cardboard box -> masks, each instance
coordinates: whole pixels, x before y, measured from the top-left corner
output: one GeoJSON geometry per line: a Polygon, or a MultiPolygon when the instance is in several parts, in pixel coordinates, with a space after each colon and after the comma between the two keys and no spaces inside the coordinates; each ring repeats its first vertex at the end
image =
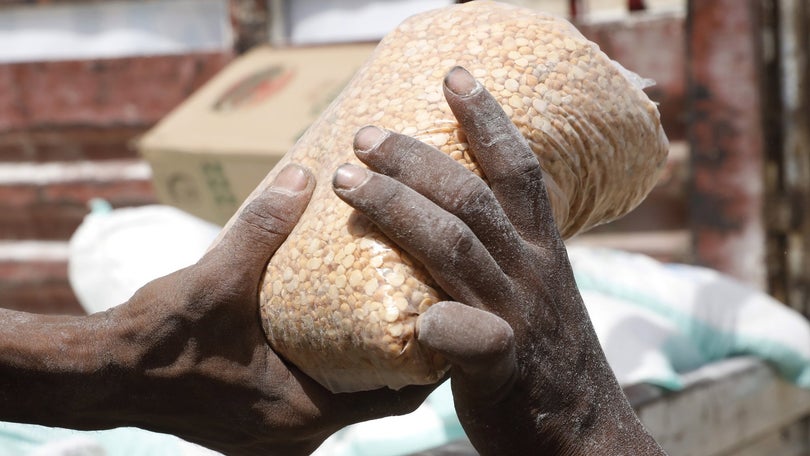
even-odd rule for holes
{"type": "Polygon", "coordinates": [[[152,167],[154,186],[159,200],[215,223],[224,224],[238,208],[241,203],[342,89],[372,52],[374,44],[349,45],[282,49],[260,47],[238,58],[144,135],[137,143],[139,151],[152,167]]]}

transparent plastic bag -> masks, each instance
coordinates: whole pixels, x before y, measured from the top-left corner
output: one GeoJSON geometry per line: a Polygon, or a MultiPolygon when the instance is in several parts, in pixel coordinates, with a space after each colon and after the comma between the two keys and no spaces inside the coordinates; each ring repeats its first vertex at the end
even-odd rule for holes
{"type": "Polygon", "coordinates": [[[545,171],[555,219],[564,238],[623,215],[637,205],[652,188],[669,150],[656,107],[633,81],[567,21],[534,11],[492,2],[471,2],[413,16],[386,37],[347,87],[268,176],[261,188],[288,162],[298,162],[314,171],[318,184],[309,207],[292,234],[269,263],[261,294],[261,316],[270,345],[280,354],[332,391],[341,392],[434,383],[448,370],[444,359],[421,348],[414,340],[415,318],[444,296],[424,270],[366,220],[334,195],[330,177],[343,162],[359,163],[352,153],[353,133],[368,123],[415,137],[442,150],[474,172],[480,173],[442,93],[442,80],[448,71],[459,64],[471,72],[499,101],[531,145],[545,171]]]}

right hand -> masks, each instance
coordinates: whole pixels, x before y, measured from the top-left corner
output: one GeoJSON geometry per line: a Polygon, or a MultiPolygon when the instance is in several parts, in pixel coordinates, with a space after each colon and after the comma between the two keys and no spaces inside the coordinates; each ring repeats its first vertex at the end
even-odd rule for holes
{"type": "Polygon", "coordinates": [[[335,395],[276,354],[268,344],[259,313],[259,291],[267,263],[295,226],[316,186],[310,171],[291,164],[245,206],[217,244],[195,264],[146,284],[126,303],[105,313],[85,318],[83,326],[88,331],[101,326],[96,320],[100,317],[111,330],[93,340],[109,349],[101,352],[114,369],[92,369],[83,386],[93,379],[115,391],[106,397],[93,388],[76,388],[94,397],[79,402],[83,405],[104,397],[110,400],[92,411],[94,421],[79,421],[80,413],[65,414],[74,421],[69,425],[95,429],[125,425],[171,433],[229,455],[241,454],[282,455],[309,454],[338,429],[360,421],[413,411],[421,404],[434,386],[413,386],[397,391],[382,389],[335,395]]]}
{"type": "Polygon", "coordinates": [[[444,355],[452,363],[452,386],[458,416],[474,446],[483,454],[564,454],[569,455],[664,454],[636,418],[606,361],[577,288],[564,245],[556,227],[545,188],[542,169],[529,146],[492,96],[464,70],[455,68],[445,79],[445,96],[467,138],[469,146],[490,185],[436,149],[409,137],[369,127],[360,130],[355,139],[356,154],[373,172],[351,165],[343,165],[335,175],[335,191],[342,199],[369,217],[386,235],[423,264],[442,289],[460,302],[437,303],[418,319],[418,342],[444,355]]]}

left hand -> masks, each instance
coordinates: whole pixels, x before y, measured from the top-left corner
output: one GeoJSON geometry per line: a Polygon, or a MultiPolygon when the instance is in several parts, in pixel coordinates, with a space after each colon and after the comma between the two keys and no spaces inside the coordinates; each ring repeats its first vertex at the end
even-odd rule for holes
{"type": "Polygon", "coordinates": [[[563,241],[556,227],[543,169],[531,148],[492,95],[466,71],[456,67],[445,79],[444,94],[487,181],[479,178],[439,150],[406,136],[366,126],[355,137],[355,154],[370,170],[347,164],[338,169],[333,182],[337,195],[372,220],[387,236],[424,265],[438,285],[458,302],[437,303],[418,318],[418,342],[444,355],[452,365],[452,389],[458,416],[470,439],[480,454],[659,455],[663,453],[631,409],[605,358],[576,285],[563,241]]]}

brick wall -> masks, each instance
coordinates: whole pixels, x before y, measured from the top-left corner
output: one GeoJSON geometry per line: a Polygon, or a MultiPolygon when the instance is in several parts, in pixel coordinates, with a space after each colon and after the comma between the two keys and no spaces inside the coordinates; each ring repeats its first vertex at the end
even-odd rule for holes
{"type": "MultiPolygon", "coordinates": [[[[77,314],[83,312],[69,286],[67,279],[67,241],[88,211],[88,200],[95,198],[107,199],[113,207],[136,206],[155,202],[149,167],[132,147],[132,142],[232,60],[234,54],[266,40],[266,2],[258,0],[229,0],[233,48],[222,52],[72,61],[55,61],[0,64],[0,307],[40,312],[77,314]]],[[[0,8],[34,5],[44,9],[50,5],[93,4],[87,0],[0,0],[0,8]]]]}
{"type": "Polygon", "coordinates": [[[232,54],[219,53],[175,56],[140,57],[87,61],[37,62],[0,65],[0,306],[37,312],[77,314],[83,312],[67,282],[67,240],[88,212],[88,201],[93,198],[105,198],[115,207],[136,206],[155,202],[148,165],[139,158],[131,145],[133,141],[230,61],[232,54]]]}

